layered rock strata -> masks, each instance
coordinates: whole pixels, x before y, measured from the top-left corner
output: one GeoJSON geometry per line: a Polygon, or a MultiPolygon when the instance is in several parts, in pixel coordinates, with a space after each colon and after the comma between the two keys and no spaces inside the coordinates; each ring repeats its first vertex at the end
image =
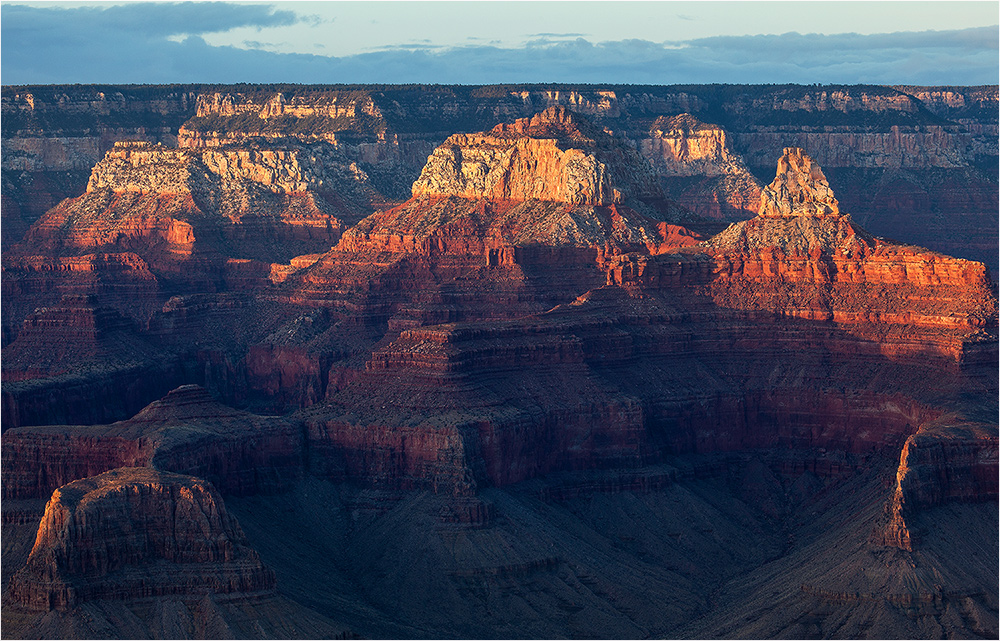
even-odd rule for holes
{"type": "MultiPolygon", "coordinates": [[[[462,324],[412,329],[371,355],[365,376],[336,395],[308,421],[318,461],[343,461],[329,474],[391,476],[467,492],[478,483],[504,484],[567,467],[638,466],[668,451],[681,452],[782,446],[864,452],[894,448],[941,412],[935,408],[942,387],[954,394],[970,381],[969,355],[995,349],[995,300],[984,265],[875,240],[841,213],[821,170],[799,149],[788,149],[774,181],[763,193],[758,219],[737,224],[704,244],[657,256],[625,255],[609,260],[608,282],[612,285],[538,317],[501,324],[462,324]],[[713,396],[708,412],[662,387],[677,377],[668,371],[704,371],[706,379],[695,386],[713,396]],[[405,457],[367,458],[374,441],[395,443],[407,453],[405,457]],[[766,355],[795,352],[799,375],[782,371],[766,355]],[[660,371],[661,381],[626,384],[617,378],[636,371],[660,371]],[[774,419],[778,434],[756,421],[788,410],[797,420],[774,419]],[[391,421],[358,410],[373,399],[391,421]],[[698,425],[701,436],[689,442],[684,426],[698,425]],[[560,374],[542,373],[530,364],[543,362],[560,374]],[[558,393],[547,381],[554,376],[561,381],[558,393]],[[798,423],[802,434],[780,432],[798,423]],[[380,386],[386,377],[396,382],[394,389],[380,386]],[[842,415],[831,408],[858,406],[842,415]],[[937,377],[936,387],[926,385],[926,376],[937,377]],[[867,382],[891,375],[873,388],[867,382]],[[858,433],[875,438],[870,445],[858,433]]],[[[694,383],[674,380],[678,390],[694,383]]]]}
{"type": "Polygon", "coordinates": [[[198,87],[77,87],[5,87],[0,102],[3,116],[2,159],[3,187],[3,247],[5,251],[23,238],[24,233],[41,215],[64,199],[77,197],[83,193],[91,169],[118,140],[141,140],[175,145],[179,126],[192,115],[197,96],[198,87]]]}
{"type": "Polygon", "coordinates": [[[761,188],[759,181],[748,169],[739,154],[735,153],[725,130],[718,126],[703,122],[689,114],[685,113],[672,117],[659,117],[650,129],[648,138],[642,139],[640,151],[651,163],[664,189],[674,200],[698,214],[710,218],[731,220],[747,218],[756,214],[761,188]]]}
{"type": "Polygon", "coordinates": [[[188,385],[179,387],[127,420],[107,425],[28,427],[6,430],[3,435],[4,497],[14,499],[43,498],[64,484],[118,467],[153,467],[161,470],[199,476],[211,482],[223,492],[237,495],[280,491],[302,476],[303,445],[301,429],[293,423],[277,417],[264,417],[230,408],[215,401],[200,386],[188,385]]]}
{"type": "Polygon", "coordinates": [[[552,107],[528,119],[520,119],[509,125],[498,125],[487,134],[457,135],[451,137],[435,150],[413,188],[413,195],[455,195],[464,197],[509,200],[539,199],[586,205],[608,205],[622,202],[625,192],[633,198],[659,197],[652,172],[641,172],[642,163],[633,151],[565,108],[552,107]]]}
{"type": "Polygon", "coordinates": [[[95,296],[68,295],[52,306],[37,309],[26,318],[16,339],[3,348],[3,403],[2,418],[4,430],[22,425],[76,422],[101,422],[129,416],[147,403],[149,398],[160,396],[185,381],[184,368],[174,354],[166,353],[137,332],[136,324],[113,308],[99,305],[95,296]]]}
{"type": "Polygon", "coordinates": [[[913,527],[914,517],[923,511],[949,503],[997,501],[998,493],[998,438],[996,426],[968,421],[940,420],[927,425],[908,438],[902,449],[893,492],[886,505],[887,521],[873,532],[873,541],[912,551],[926,534],[920,527],[913,527]]]}
{"type": "MultiPolygon", "coordinates": [[[[492,318],[510,318],[547,309],[603,282],[600,266],[607,255],[636,250],[656,252],[697,242],[701,236],[678,224],[665,221],[655,207],[680,215],[679,208],[663,201],[655,180],[636,153],[566,109],[550,109],[533,117],[498,127],[488,133],[453,136],[430,157],[407,203],[369,216],[346,232],[337,246],[300,271],[285,278],[280,289],[285,300],[299,304],[331,308],[346,316],[341,322],[387,327],[390,333],[423,324],[492,318]],[[629,176],[629,167],[638,161],[640,169],[629,176]]],[[[280,349],[295,361],[300,359],[287,344],[280,349]]],[[[354,352],[354,361],[365,355],[354,352]]]]}
{"type": "MultiPolygon", "coordinates": [[[[853,223],[817,164],[800,149],[786,149],[773,183],[762,191],[757,218],[738,223],[705,242],[675,226],[676,242],[666,242],[668,223],[629,207],[627,189],[619,202],[597,204],[425,194],[362,221],[330,252],[298,258],[266,295],[205,293],[174,297],[149,325],[150,337],[162,342],[228,335],[233,346],[251,345],[244,364],[247,378],[289,407],[310,406],[287,419],[264,417],[220,406],[199,389],[182,387],[129,420],[110,425],[16,428],[3,434],[5,500],[31,502],[69,481],[126,465],[196,475],[242,500],[258,537],[298,529],[325,561],[304,562],[281,540],[267,550],[300,585],[292,589],[306,604],[337,612],[358,576],[382,606],[401,594],[442,594],[468,605],[470,584],[522,589],[529,582],[570,598],[581,584],[602,604],[640,601],[652,583],[684,586],[663,592],[687,599],[668,623],[660,613],[625,616],[624,629],[655,636],[711,608],[712,585],[743,570],[701,571],[713,554],[727,554],[762,573],[817,552],[817,536],[798,546],[791,535],[834,522],[851,552],[841,562],[840,549],[801,571],[782,571],[795,607],[864,601],[880,584],[891,597],[890,615],[919,603],[934,617],[947,607],[932,600],[936,559],[920,554],[938,510],[996,498],[996,298],[984,265],[876,238],[853,223]],[[630,550],[643,559],[625,592],[580,570],[598,538],[578,525],[583,514],[609,533],[610,550],[630,550]],[[617,519],[648,500],[660,517],[704,524],[660,526],[648,547],[617,519]],[[574,551],[538,535],[553,518],[592,542],[574,551]],[[769,551],[742,552],[724,541],[751,539],[765,532],[769,551]],[[453,555],[413,568],[406,563],[438,545],[453,555]],[[912,563],[913,573],[871,563],[871,558],[912,563]],[[348,541],[354,547],[328,564],[324,553],[348,541]],[[437,501],[430,517],[411,501],[437,501]],[[812,514],[837,500],[837,512],[812,514]]],[[[136,572],[113,568],[106,579],[56,574],[30,561],[10,592],[29,607],[113,598],[136,572]]],[[[558,112],[500,129],[490,144],[529,144],[537,134],[570,146],[586,125],[558,112]]],[[[204,575],[224,578],[238,596],[254,589],[260,574],[235,575],[209,558],[204,575]]],[[[941,593],[987,584],[975,566],[965,575],[947,570],[941,593]]],[[[510,163],[505,185],[532,184],[532,166],[510,163]]],[[[93,542],[70,537],[62,558],[87,558],[93,542]]],[[[199,594],[206,584],[168,578],[169,594],[199,594]]],[[[580,607],[560,596],[553,611],[570,612],[562,629],[571,630],[580,607]]],[[[41,313],[22,338],[66,318],[41,313]]],[[[198,365],[227,361],[229,354],[205,348],[198,365]]],[[[458,171],[438,184],[465,190],[458,171]]],[[[977,592],[964,608],[991,608],[977,592]]],[[[557,156],[566,149],[539,145],[532,151],[557,156]]],[[[353,613],[362,621],[372,613],[367,604],[353,613]]],[[[80,323],[90,341],[101,334],[80,323]]]]}
{"type": "Polygon", "coordinates": [[[308,252],[301,249],[334,244],[343,226],[340,217],[358,218],[356,200],[364,189],[365,174],[354,165],[341,164],[321,150],[239,150],[194,152],[129,142],[119,143],[94,168],[84,196],[52,210],[32,228],[24,242],[24,246],[65,251],[106,247],[164,247],[169,254],[190,256],[200,241],[199,229],[204,227],[207,244],[201,251],[215,251],[239,258],[269,259],[277,248],[269,247],[265,253],[254,235],[267,234],[276,240],[294,243],[287,257],[308,252]],[[222,234],[229,241],[220,247],[212,234],[222,234]],[[337,195],[331,199],[321,197],[322,193],[337,195]]]}
{"type": "MultiPolygon", "coordinates": [[[[737,155],[757,174],[766,175],[783,147],[796,146],[804,148],[823,165],[849,210],[873,232],[969,258],[994,260],[996,194],[996,87],[748,86],[719,86],[582,88],[573,86],[439,87],[167,87],[6,87],[3,94],[4,124],[5,213],[27,216],[19,225],[32,222],[37,213],[28,192],[75,196],[83,191],[86,175],[72,178],[72,190],[52,189],[56,170],[72,166],[85,173],[117,139],[139,139],[170,144],[179,132],[183,145],[198,148],[244,142],[253,137],[300,142],[324,140],[334,145],[371,175],[383,192],[403,199],[433,149],[455,131],[480,131],[557,106],[581,113],[633,141],[643,153],[672,146],[675,141],[718,138],[716,133],[680,134],[668,122],[685,114],[719,127],[737,155]],[[955,193],[950,183],[965,184],[964,192],[955,193]],[[991,231],[986,243],[981,240],[984,229],[991,231]],[[952,223],[943,226],[935,212],[952,223]],[[88,148],[81,156],[74,145],[88,148]]],[[[671,179],[673,161],[660,165],[671,197],[701,214],[739,220],[753,213],[750,182],[730,178],[720,181],[710,177],[730,164],[723,155],[702,164],[705,173],[682,180],[671,179]]]]}
{"type": "Polygon", "coordinates": [[[129,252],[115,253],[95,253],[76,256],[48,256],[44,255],[4,256],[2,294],[4,298],[3,313],[3,342],[5,346],[17,336],[25,320],[36,309],[57,306],[65,295],[80,300],[87,297],[117,311],[140,326],[145,326],[161,304],[160,284],[146,262],[136,254],[129,252]]]}
{"type": "Polygon", "coordinates": [[[27,565],[13,578],[10,590],[12,599],[21,607],[37,610],[68,610],[83,602],[99,599],[130,600],[168,596],[196,597],[208,594],[252,595],[271,592],[275,585],[273,572],[263,566],[234,518],[229,515],[219,495],[211,485],[195,477],[164,473],[147,468],[118,468],[97,476],[75,481],[56,490],[47,504],[27,565]]]}
{"type": "Polygon", "coordinates": [[[412,189],[413,198],[400,207],[368,218],[351,231],[340,245],[350,251],[363,245],[395,251],[421,252],[421,241],[430,236],[470,236],[469,242],[481,244],[448,248],[446,242],[433,242],[441,253],[487,254],[489,249],[538,245],[587,247],[656,245],[667,241],[666,236],[676,228],[649,216],[681,215],[677,206],[658,214],[649,203],[666,204],[649,167],[636,153],[584,119],[563,108],[551,108],[532,117],[494,128],[489,133],[452,136],[434,151],[412,189]],[[434,207],[435,200],[450,198],[446,207],[434,207]],[[388,237],[377,242],[373,231],[388,237]]]}
{"type": "MultiPolygon", "coordinates": [[[[115,308],[134,319],[140,331],[162,325],[153,317],[168,313],[165,304],[175,294],[262,290],[283,277],[281,266],[296,256],[329,249],[337,241],[345,225],[359,219],[376,194],[357,165],[345,162],[329,145],[286,149],[213,149],[196,152],[137,142],[118,143],[93,170],[85,195],[62,203],[38,220],[15,250],[4,252],[4,298],[12,301],[3,308],[4,344],[14,340],[32,309],[53,306],[66,294],[95,296],[100,306],[115,308]]],[[[38,377],[58,375],[57,371],[44,371],[36,364],[38,377]]],[[[187,381],[204,382],[201,376],[193,375],[187,381]]],[[[186,351],[182,344],[167,351],[186,351]]],[[[186,381],[171,379],[171,387],[186,381]]]]}

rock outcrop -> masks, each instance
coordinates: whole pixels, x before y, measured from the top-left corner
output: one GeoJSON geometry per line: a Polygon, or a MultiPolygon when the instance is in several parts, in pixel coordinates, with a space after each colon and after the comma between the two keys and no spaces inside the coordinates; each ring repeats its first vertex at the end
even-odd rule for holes
{"type": "Polygon", "coordinates": [[[357,251],[362,246],[417,252],[429,237],[442,253],[457,252],[484,255],[493,249],[528,246],[623,247],[646,246],[650,249],[667,242],[667,227],[646,203],[664,200],[649,166],[631,149],[565,108],[553,107],[530,118],[495,127],[490,133],[453,135],[433,152],[412,190],[413,198],[396,209],[374,215],[358,224],[340,245],[347,251],[357,251]],[[457,248],[449,250],[447,237],[456,237],[457,248]],[[387,238],[373,245],[376,237],[387,238]],[[441,198],[450,198],[442,208],[441,198]]]}
{"type": "Polygon", "coordinates": [[[746,166],[739,154],[735,153],[725,130],[718,126],[702,122],[690,114],[685,113],[672,117],[659,117],[650,129],[648,138],[641,140],[641,152],[651,163],[665,191],[680,204],[703,216],[717,219],[736,220],[750,217],[756,213],[762,187],[746,166]]]}
{"type": "Polygon", "coordinates": [[[30,230],[22,245],[26,248],[67,251],[132,247],[144,255],[162,245],[168,254],[181,256],[214,251],[237,258],[287,258],[335,243],[344,225],[342,218],[352,221],[360,218],[366,175],[354,165],[342,164],[322,150],[211,150],[196,152],[129,142],[117,144],[94,168],[85,195],[51,210],[30,230]],[[265,247],[254,236],[266,234],[286,243],[287,248],[265,247]],[[219,245],[218,234],[228,243],[219,245]]]}
{"type": "Polygon", "coordinates": [[[175,145],[178,128],[192,113],[197,97],[196,88],[108,87],[77,87],[5,87],[0,102],[4,121],[2,145],[3,200],[2,209],[4,250],[20,241],[28,227],[47,211],[66,198],[75,198],[83,193],[91,169],[118,140],[141,140],[175,145]]]}
{"type": "Polygon", "coordinates": [[[372,133],[378,128],[381,114],[367,91],[340,91],[332,90],[294,95],[287,92],[268,93],[208,93],[197,96],[195,114],[179,129],[178,144],[182,147],[213,147],[240,142],[246,138],[297,139],[304,141],[324,140],[336,145],[345,134],[372,133]]]}
{"type": "Polygon", "coordinates": [[[873,541],[912,551],[926,533],[911,525],[915,515],[930,508],[956,502],[979,502],[996,501],[998,494],[998,438],[996,426],[964,421],[960,422],[941,420],[924,426],[908,438],[902,449],[893,492],[886,505],[888,522],[873,533],[873,541]]]}
{"type": "Polygon", "coordinates": [[[789,217],[793,216],[832,217],[840,215],[838,203],[821,168],[799,148],[786,148],[778,163],[775,180],[763,190],[758,215],[764,217],[789,217]]]}
{"type": "Polygon", "coordinates": [[[548,200],[581,205],[609,205],[623,202],[625,192],[635,199],[661,197],[651,170],[643,171],[644,165],[635,152],[565,108],[553,107],[528,119],[520,119],[509,125],[499,125],[487,134],[454,135],[436,149],[413,187],[413,195],[454,195],[463,197],[508,200],[548,200]]]}
{"type": "Polygon", "coordinates": [[[208,480],[225,493],[236,495],[275,492],[287,487],[302,475],[303,446],[301,429],[292,422],[276,417],[266,417],[230,408],[215,401],[199,385],[180,386],[129,419],[108,425],[28,427],[6,430],[3,435],[4,497],[13,499],[44,498],[60,485],[118,467],[153,467],[161,470],[194,475],[208,480]]]}
{"type": "MultiPolygon", "coordinates": [[[[273,88],[203,89],[177,147],[134,141],[112,147],[91,173],[88,191],[48,212],[4,257],[3,448],[5,625],[25,636],[87,636],[69,625],[88,615],[140,638],[154,609],[194,630],[242,630],[242,636],[306,636],[296,611],[272,591],[259,562],[221,515],[221,493],[297,608],[347,623],[367,636],[622,636],[733,636],[908,636],[995,636],[995,549],[979,543],[996,539],[997,298],[986,265],[881,237],[865,223],[918,210],[974,213],[995,199],[990,88],[620,87],[273,88]],[[36,554],[28,555],[43,501],[55,493],[36,554]],[[191,529],[166,527],[164,520],[180,504],[191,507],[191,529]],[[241,624],[220,628],[229,594],[241,624]],[[153,538],[116,523],[121,518],[158,529],[153,538]],[[198,559],[160,552],[180,539],[198,559]],[[120,599],[125,590],[151,598],[138,610],[120,599]],[[742,595],[760,621],[743,619],[742,595]],[[775,169],[766,188],[753,177],[775,169]],[[25,565],[12,585],[7,569],[25,565]],[[674,201],[716,219],[699,219],[674,201]]],[[[202,634],[150,624],[150,636],[202,634]]],[[[28,191],[6,192],[5,211],[28,191]]]]}
{"type": "Polygon", "coordinates": [[[35,210],[28,192],[75,196],[83,191],[86,175],[74,177],[71,191],[51,190],[57,171],[86,172],[116,140],[131,139],[172,144],[178,135],[181,147],[196,148],[242,144],[255,137],[276,142],[326,141],[363,169],[383,193],[404,199],[431,151],[455,131],[482,131],[556,105],[586,116],[631,141],[655,166],[670,197],[702,215],[738,221],[754,213],[757,185],[747,176],[711,176],[729,164],[724,154],[715,162],[674,163],[674,148],[708,152],[723,138],[731,147],[731,157],[759,173],[770,170],[782,147],[804,147],[824,168],[842,199],[850,198],[848,210],[874,232],[965,257],[994,260],[989,246],[977,245],[984,229],[994,230],[995,209],[996,87],[887,87],[865,86],[813,87],[788,85],[765,87],[739,86],[638,87],[354,87],[205,87],[11,88],[4,91],[5,218],[29,223],[44,210],[35,210]],[[952,199],[948,182],[964,182],[969,199],[952,199]],[[688,128],[676,120],[690,118],[715,125],[688,128]],[[707,172],[678,179],[677,168],[692,171],[700,165],[707,172]],[[950,229],[935,223],[935,210],[953,222],[950,229]],[[908,196],[915,187],[921,192],[915,201],[908,196]],[[901,183],[892,178],[899,171],[906,173],[901,183]]]}
{"type": "MultiPolygon", "coordinates": [[[[136,323],[113,308],[100,305],[94,295],[65,295],[55,304],[34,310],[25,320],[15,340],[3,348],[3,430],[24,425],[56,423],[102,422],[129,416],[148,402],[182,383],[186,377],[179,360],[138,334],[136,323]]],[[[133,312],[140,312],[144,301],[137,295],[133,312]]],[[[130,294],[126,280],[117,294],[130,294]]]]}
{"type": "Polygon", "coordinates": [[[115,308],[132,318],[141,330],[149,327],[154,317],[174,294],[261,290],[283,277],[281,266],[298,256],[327,250],[336,243],[345,227],[361,218],[377,195],[356,163],[345,163],[329,145],[288,149],[214,149],[191,151],[138,142],[118,142],[94,168],[85,194],[63,202],[36,221],[17,248],[4,252],[3,294],[8,303],[3,308],[4,345],[16,337],[27,316],[36,308],[54,306],[63,295],[92,295],[100,306],[115,308]]]}
{"type": "Polygon", "coordinates": [[[608,259],[608,284],[619,286],[599,290],[545,314],[500,324],[454,324],[410,329],[371,355],[365,375],[331,398],[332,406],[317,407],[308,421],[313,452],[321,461],[341,460],[329,475],[396,476],[408,487],[420,482],[465,493],[479,484],[504,484],[569,467],[638,466],[660,451],[682,452],[767,447],[782,443],[795,449],[821,448],[856,453],[898,447],[920,425],[936,417],[936,393],[921,380],[933,371],[938,383],[956,391],[972,373],[969,356],[996,348],[991,323],[997,307],[985,266],[875,239],[841,213],[821,170],[799,149],[788,149],[781,160],[775,181],[765,190],[757,219],[736,224],[707,242],[656,256],[628,254],[608,259]],[[709,411],[693,407],[662,387],[672,380],[677,388],[693,385],[714,397],[709,411]],[[375,442],[411,442],[404,457],[369,458],[375,442]],[[760,354],[794,353],[798,374],[790,377],[760,354]],[[783,415],[791,405],[798,420],[763,425],[747,418],[747,407],[755,407],[758,416],[783,415]],[[618,378],[627,372],[661,372],[659,382],[628,385],[618,378]],[[698,438],[683,431],[659,433],[657,425],[675,425],[677,413],[698,428],[698,438]],[[698,384],[662,372],[716,371],[698,384]],[[857,420],[884,427],[858,430],[875,439],[870,443],[847,427],[857,420]],[[893,380],[875,384],[875,394],[869,382],[873,371],[892,371],[893,380]],[[561,371],[558,393],[548,383],[551,368],[561,371]],[[377,417],[361,409],[372,401],[382,409],[377,417]],[[823,426],[788,434],[791,424],[823,426]],[[675,334],[671,327],[682,318],[687,330],[675,334]],[[908,406],[885,414],[875,408],[908,406]],[[843,398],[829,389],[854,390],[843,398]],[[865,400],[849,400],[864,390],[865,400]]]}
{"type": "Polygon", "coordinates": [[[134,252],[94,253],[75,256],[30,255],[16,256],[5,254],[3,264],[3,333],[5,346],[18,335],[24,322],[34,310],[58,306],[65,295],[77,300],[91,299],[131,319],[139,326],[145,326],[151,317],[162,304],[159,282],[145,261],[134,252]]]}
{"type": "Polygon", "coordinates": [[[21,607],[38,610],[65,610],[94,599],[130,600],[168,596],[195,598],[208,594],[247,596],[271,592],[275,585],[273,572],[263,566],[234,518],[229,515],[220,497],[211,485],[195,477],[164,473],[147,468],[118,468],[97,476],[75,481],[56,490],[47,504],[28,563],[12,580],[11,597],[21,607]]]}
{"type": "MultiPolygon", "coordinates": [[[[698,242],[702,237],[683,226],[662,219],[664,214],[683,217],[681,209],[662,200],[651,172],[639,156],[582,117],[554,107],[533,117],[498,127],[488,133],[453,136],[432,155],[413,189],[414,197],[397,207],[374,213],[345,232],[338,245],[306,267],[284,279],[279,289],[290,303],[334,309],[344,316],[340,323],[386,324],[390,332],[430,323],[511,318],[546,310],[604,282],[600,266],[606,257],[628,251],[658,252],[698,242]],[[586,166],[590,172],[574,177],[573,170],[586,166]]],[[[314,361],[344,360],[344,340],[314,361]]],[[[355,369],[371,348],[348,348],[355,369]]],[[[280,350],[294,361],[301,361],[306,355],[287,343],[280,350]]],[[[322,377],[312,376],[314,390],[322,377]]],[[[255,359],[267,353],[256,349],[255,359]]]]}

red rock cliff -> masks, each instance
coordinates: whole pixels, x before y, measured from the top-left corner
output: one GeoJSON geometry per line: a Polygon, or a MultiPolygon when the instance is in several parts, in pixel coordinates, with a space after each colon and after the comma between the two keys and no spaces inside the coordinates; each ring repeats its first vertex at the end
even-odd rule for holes
{"type": "Polygon", "coordinates": [[[245,595],[266,593],[274,589],[274,574],[263,566],[234,518],[229,515],[218,493],[207,483],[194,477],[159,472],[148,468],[121,468],[71,483],[55,491],[47,504],[27,565],[12,578],[11,596],[19,606],[37,610],[65,610],[94,599],[130,600],[162,596],[196,597],[207,594],[245,595]]]}

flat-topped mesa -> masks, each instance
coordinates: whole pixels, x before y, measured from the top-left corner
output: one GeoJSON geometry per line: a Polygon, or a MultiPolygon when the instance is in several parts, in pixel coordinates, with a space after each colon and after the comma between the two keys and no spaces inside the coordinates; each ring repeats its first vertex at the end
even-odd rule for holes
{"type": "Polygon", "coordinates": [[[366,90],[349,90],[323,89],[318,91],[306,90],[305,95],[262,92],[240,93],[211,93],[199,95],[195,115],[179,128],[177,140],[180,147],[195,148],[216,147],[239,142],[248,138],[263,138],[272,140],[295,139],[302,141],[324,140],[339,145],[339,138],[381,140],[384,135],[384,125],[381,113],[366,90]]]}
{"type": "Polygon", "coordinates": [[[47,504],[28,562],[11,580],[11,596],[18,605],[33,610],[67,610],[80,603],[96,599],[128,600],[161,596],[198,597],[211,594],[250,595],[273,592],[275,582],[274,573],[263,565],[234,517],[229,515],[217,491],[207,482],[191,476],[166,473],[148,468],[119,468],[96,476],[75,481],[56,490],[47,504]]]}
{"type": "MultiPolygon", "coordinates": [[[[86,193],[77,198],[65,200],[42,216],[29,230],[17,251],[23,254],[79,253],[93,249],[112,252],[131,251],[142,257],[155,272],[177,271],[176,263],[198,253],[224,262],[226,258],[249,259],[278,264],[298,255],[323,251],[337,242],[344,227],[362,218],[381,197],[355,162],[346,161],[334,147],[326,143],[282,147],[220,148],[189,150],[131,141],[116,144],[92,170],[86,193]]],[[[194,278],[198,271],[185,267],[185,277],[194,278]]],[[[231,269],[230,265],[212,266],[216,271],[231,269]]]]}
{"type": "Polygon", "coordinates": [[[629,196],[654,198],[662,196],[651,168],[636,152],[615,140],[608,134],[564,107],[551,107],[533,117],[499,125],[487,133],[452,135],[432,153],[412,190],[413,196],[451,196],[505,200],[542,200],[584,205],[607,205],[621,203],[629,196]]]}
{"type": "Polygon", "coordinates": [[[796,216],[823,217],[836,217],[841,215],[838,203],[822,170],[801,148],[787,147],[778,162],[776,175],[771,184],[764,188],[761,197],[759,215],[765,217],[792,217],[796,216]]]}
{"type": "Polygon", "coordinates": [[[281,149],[226,149],[194,150],[171,148],[138,141],[123,141],[117,143],[93,169],[87,188],[89,193],[107,188],[117,192],[181,194],[207,190],[214,181],[222,187],[232,189],[240,183],[252,183],[258,188],[280,194],[291,194],[321,187],[327,183],[344,179],[344,174],[362,182],[367,178],[353,163],[339,163],[333,157],[323,157],[317,150],[281,149]]]}

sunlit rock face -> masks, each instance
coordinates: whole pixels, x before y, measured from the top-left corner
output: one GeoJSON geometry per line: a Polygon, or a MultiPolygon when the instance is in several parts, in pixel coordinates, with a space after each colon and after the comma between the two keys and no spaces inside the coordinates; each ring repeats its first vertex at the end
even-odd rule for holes
{"type": "Polygon", "coordinates": [[[466,197],[511,200],[537,199],[584,205],[608,205],[622,202],[624,191],[635,197],[651,197],[659,195],[652,172],[639,158],[636,153],[570,110],[562,107],[552,107],[530,118],[520,119],[509,125],[499,125],[488,133],[452,136],[432,154],[413,188],[413,195],[454,195],[466,197]]]}
{"type": "Polygon", "coordinates": [[[838,203],[821,168],[800,148],[786,148],[778,163],[775,179],[762,193],[759,215],[766,217],[789,217],[793,216],[834,217],[840,215],[838,203]]]}
{"type": "Polygon", "coordinates": [[[642,87],[311,87],[213,88],[189,100],[177,141],[108,124],[144,88],[123,90],[123,102],[68,100],[86,89],[63,89],[73,122],[37,91],[4,92],[4,231],[10,206],[59,194],[49,168],[83,165],[76,192],[44,215],[3,252],[3,454],[4,634],[13,638],[347,637],[463,637],[996,637],[996,541],[997,457],[996,289],[985,264],[906,244],[939,228],[950,243],[974,227],[952,211],[994,211],[995,91],[988,88],[642,87]],[[866,220],[895,215],[907,237],[869,233],[866,220]],[[937,226],[917,224],[900,211],[933,211],[937,226]],[[92,112],[90,133],[65,129],[92,112]]]}

